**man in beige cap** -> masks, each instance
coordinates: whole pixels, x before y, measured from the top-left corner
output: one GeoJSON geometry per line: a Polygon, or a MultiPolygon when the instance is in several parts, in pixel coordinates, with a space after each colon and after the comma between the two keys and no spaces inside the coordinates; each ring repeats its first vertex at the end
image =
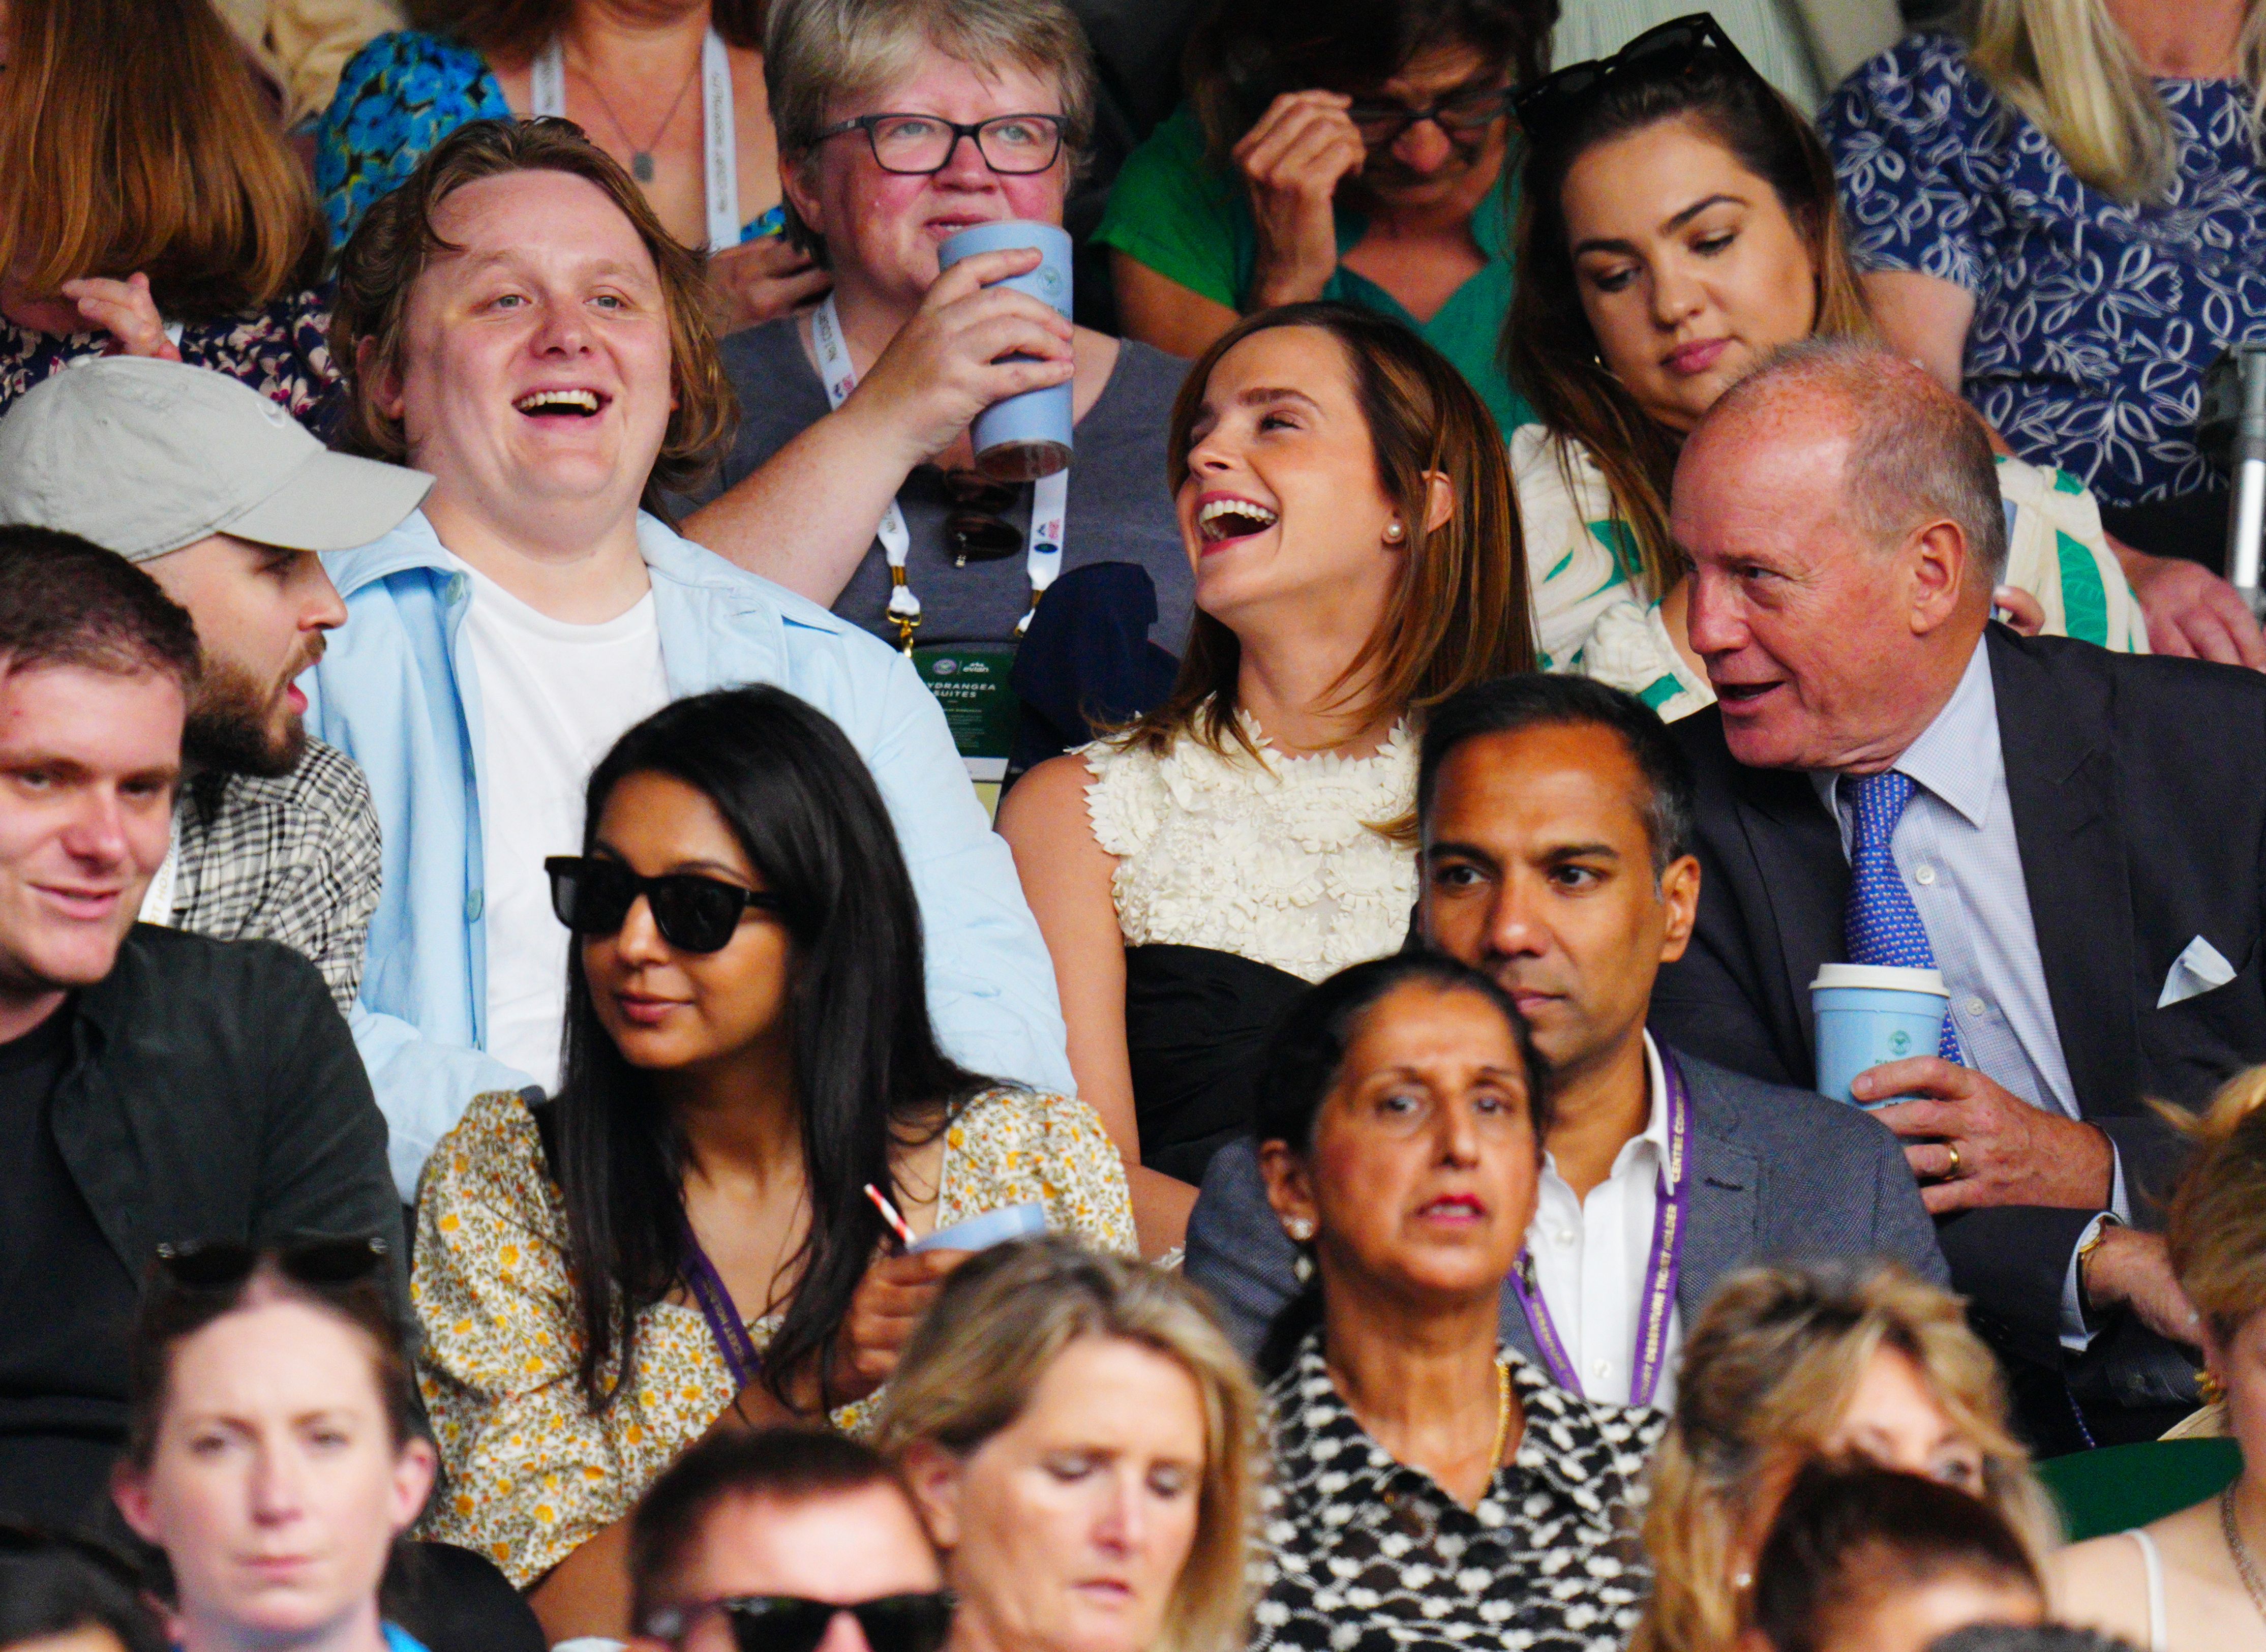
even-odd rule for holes
{"type": "Polygon", "coordinates": [[[362,971],[364,934],[380,894],[380,835],[364,777],[350,758],[306,735],[297,677],[323,655],[325,633],[347,616],[317,553],[361,545],[386,534],[418,506],[431,479],[402,468],[330,453],[279,406],[219,374],[172,362],[118,357],[77,366],[33,390],[0,420],[0,523],[70,532],[137,563],[194,622],[202,666],[182,740],[185,770],[170,852],[140,910],[143,920],[225,939],[270,939],[295,947],[318,966],[342,1012],[352,1008],[362,971]]]}

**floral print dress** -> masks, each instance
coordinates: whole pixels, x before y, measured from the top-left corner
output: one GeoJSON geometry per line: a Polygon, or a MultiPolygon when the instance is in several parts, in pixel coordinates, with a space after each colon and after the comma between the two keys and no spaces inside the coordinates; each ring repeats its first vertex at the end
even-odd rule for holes
{"type": "Polygon", "coordinates": [[[2201,490],[2212,476],[2194,440],[2204,371],[2227,344],[2266,337],[2266,174],[2254,149],[2248,87],[2234,80],[2157,79],[2176,150],[2168,198],[2160,205],[2129,206],[2079,180],[2043,132],[1996,92],[1950,38],[1913,37],[1859,68],[1820,114],[1861,267],[1924,274],[1957,284],[1975,298],[1963,366],[1965,394],[2021,457],[2071,473],[2106,504],[2118,507],[2201,490]]]}
{"type": "MultiPolygon", "coordinates": [[[[417,1374],[446,1474],[420,1524],[420,1536],[479,1550],[524,1589],[631,1509],[654,1479],[717,1420],[735,1396],[735,1385],[698,1307],[668,1300],[643,1311],[635,1370],[624,1392],[603,1414],[588,1408],[576,1379],[581,1348],[576,1288],[567,1271],[566,1206],[547,1170],[537,1121],[517,1092],[479,1096],[428,1160],[420,1194],[412,1295],[422,1334],[417,1374]]],[[[1122,1161],[1092,1107],[1074,1099],[1000,1086],[977,1095],[947,1124],[935,1224],[939,1229],[1007,1205],[1042,1202],[1051,1229],[1129,1255],[1137,1248],[1122,1161]]],[[[874,1405],[872,1399],[833,1414],[837,1426],[860,1427],[874,1405]]],[[[747,1327],[758,1350],[778,1328],[776,1315],[747,1327]]]]}

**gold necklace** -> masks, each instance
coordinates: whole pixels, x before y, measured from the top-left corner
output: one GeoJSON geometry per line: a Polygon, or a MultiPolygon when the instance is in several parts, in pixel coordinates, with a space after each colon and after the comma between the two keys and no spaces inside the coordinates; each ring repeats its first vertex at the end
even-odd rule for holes
{"type": "Polygon", "coordinates": [[[2231,1484],[2222,1493],[2218,1501],[2222,1531],[2239,1576],[2255,1609],[2266,1619],[2266,1582],[2262,1580],[2248,1547],[2240,1532],[2234,1509],[2234,1486],[2231,1484]]]}
{"type": "Polygon", "coordinates": [[[1507,1362],[1499,1352],[1495,1359],[1498,1379],[1498,1417],[1492,1451],[1488,1461],[1488,1480],[1490,1485],[1496,1471],[1501,1465],[1509,1430],[1511,1417],[1511,1383],[1507,1362]]]}

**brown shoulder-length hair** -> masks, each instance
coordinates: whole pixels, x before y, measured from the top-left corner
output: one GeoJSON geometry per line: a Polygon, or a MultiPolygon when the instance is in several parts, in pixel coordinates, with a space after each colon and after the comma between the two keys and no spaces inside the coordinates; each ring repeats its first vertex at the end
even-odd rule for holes
{"type": "Polygon", "coordinates": [[[1797,109],[1752,71],[1707,53],[1693,63],[1663,71],[1622,70],[1560,126],[1529,134],[1517,231],[1517,282],[1501,347],[1505,369],[1553,435],[1586,445],[1607,479],[1616,510],[1639,545],[1648,596],[1656,601],[1682,576],[1684,561],[1669,540],[1667,501],[1680,438],[1648,418],[1606,366],[1580,298],[1562,206],[1562,187],[1574,162],[1598,145],[1671,119],[1690,118],[1721,143],[1744,170],[1769,184],[1808,246],[1816,277],[1811,336],[1873,340],[1876,335],[1858,286],[1836,200],[1834,169],[1824,146],[1797,109]]]}
{"type": "Polygon", "coordinates": [[[235,40],[208,0],[10,0],[8,62],[0,104],[0,271],[13,271],[33,295],[53,293],[66,279],[148,274],[157,307],[169,317],[203,319],[258,308],[320,281],[327,242],[307,179],[283,141],[235,40]]]}
{"type": "MultiPolygon", "coordinates": [[[[413,27],[453,37],[486,55],[513,59],[530,56],[564,26],[573,0],[408,0],[405,10],[413,27]]],[[[730,45],[761,51],[769,0],[712,0],[712,21],[718,33],[730,45]]]]}
{"type": "MultiPolygon", "coordinates": [[[[1341,696],[1366,683],[1367,710],[1428,708],[1475,682],[1535,669],[1528,574],[1502,437],[1488,409],[1455,367],[1411,330],[1387,318],[1338,302],[1285,305],[1246,318],[1222,335],[1190,368],[1172,410],[1168,428],[1167,485],[1176,493],[1188,476],[1188,457],[1211,374],[1224,355],[1246,339],[1276,327],[1312,327],[1331,335],[1343,352],[1371,439],[1377,480],[1408,528],[1401,575],[1378,627],[1331,690],[1341,696]],[[1437,531],[1428,530],[1429,471],[1445,475],[1452,489],[1453,514],[1437,531]]],[[[1165,704],[1127,727],[1121,738],[1160,751],[1185,734],[1224,752],[1231,741],[1250,749],[1236,717],[1239,642],[1224,622],[1196,611],[1173,691],[1165,704]]]]}
{"type": "Polygon", "coordinates": [[[462,250],[440,236],[433,222],[442,202],[458,189],[486,179],[525,172],[558,172],[587,179],[601,189],[630,222],[655,264],[669,322],[674,407],[645,493],[647,509],[658,507],[661,493],[683,490],[709,470],[737,427],[737,408],[705,311],[705,255],[679,243],[666,230],[630,175],[569,121],[542,117],[530,121],[484,120],[462,125],[428,152],[403,184],[370,208],[341,252],[330,338],[333,355],[346,377],[349,396],[338,443],[347,450],[398,464],[409,463],[405,432],[380,406],[379,386],[386,373],[401,368],[409,300],[415,283],[439,254],[462,250]]]}

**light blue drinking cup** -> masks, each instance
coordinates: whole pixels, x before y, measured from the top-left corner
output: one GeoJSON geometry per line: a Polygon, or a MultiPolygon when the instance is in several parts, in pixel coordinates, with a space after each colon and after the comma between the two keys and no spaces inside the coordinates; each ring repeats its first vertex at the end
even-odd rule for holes
{"type": "MultiPolygon", "coordinates": [[[[1064,384],[1027,391],[994,404],[977,415],[970,430],[977,469],[994,480],[1027,482],[1067,468],[1071,459],[1074,416],[1072,384],[1064,384]]],[[[951,237],[938,248],[940,271],[976,254],[1033,247],[1042,254],[1042,263],[1028,273],[995,283],[1041,300],[1068,318],[1072,310],[1072,242],[1059,226],[1034,222],[1008,220],[976,225],[951,237]]]]}
{"type": "Polygon", "coordinates": [[[941,1249],[979,1251],[1006,1241],[1044,1233],[1049,1226],[1045,1205],[1034,1202],[996,1209],[917,1240],[908,1248],[911,1253],[941,1249]]]}
{"type": "MultiPolygon", "coordinates": [[[[1816,1090],[1831,1099],[1853,1103],[1851,1083],[1860,1073],[1885,1063],[1937,1053],[1949,996],[1937,969],[1828,963],[1821,965],[1811,987],[1816,1046],[1816,1090]]],[[[1861,1104],[1870,1110],[1896,1098],[1861,1104]]]]}

